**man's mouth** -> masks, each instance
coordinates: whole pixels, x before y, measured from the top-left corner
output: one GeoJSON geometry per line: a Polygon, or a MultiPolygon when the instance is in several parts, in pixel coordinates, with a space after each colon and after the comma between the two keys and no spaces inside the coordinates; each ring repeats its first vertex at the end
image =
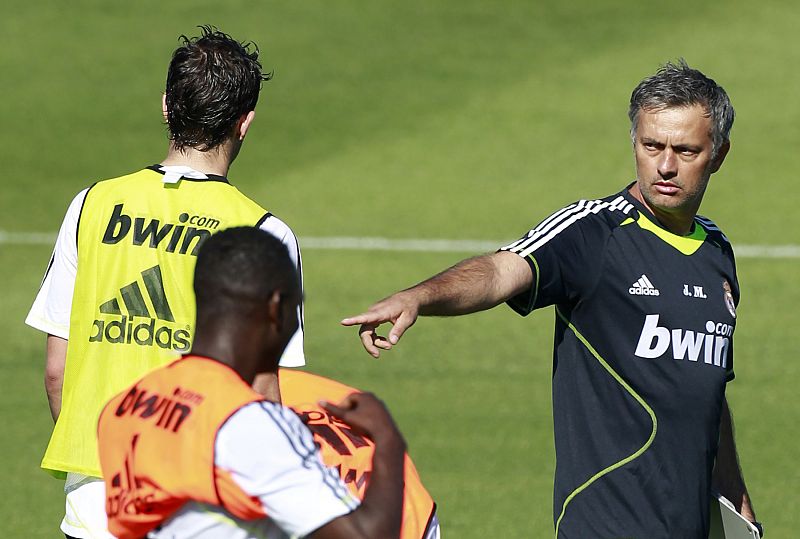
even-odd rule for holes
{"type": "Polygon", "coordinates": [[[677,185],[671,182],[665,181],[654,182],[654,187],[656,191],[660,194],[665,195],[674,195],[678,193],[680,189],[677,185]]]}

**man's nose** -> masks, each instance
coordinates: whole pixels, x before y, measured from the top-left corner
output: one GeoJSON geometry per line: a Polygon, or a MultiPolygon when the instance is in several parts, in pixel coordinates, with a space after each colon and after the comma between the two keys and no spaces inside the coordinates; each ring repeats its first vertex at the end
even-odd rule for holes
{"type": "Polygon", "coordinates": [[[659,157],[658,166],[658,171],[661,177],[667,179],[671,178],[677,175],[678,162],[676,154],[671,149],[666,148],[659,157]]]}

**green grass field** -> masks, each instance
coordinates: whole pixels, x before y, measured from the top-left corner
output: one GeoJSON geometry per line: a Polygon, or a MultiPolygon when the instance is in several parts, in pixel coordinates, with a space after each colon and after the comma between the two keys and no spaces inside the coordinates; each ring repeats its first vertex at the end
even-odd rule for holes
{"type": "MultiPolygon", "coordinates": [[[[504,240],[519,236],[551,211],[575,199],[609,194],[634,178],[626,112],[630,89],[661,62],[682,56],[727,87],[737,111],[730,156],[711,184],[703,211],[721,225],[735,245],[800,245],[800,222],[795,191],[800,119],[800,48],[796,47],[800,7],[793,1],[702,3],[679,0],[668,4],[574,1],[306,2],[104,2],[83,0],[45,4],[10,0],[2,11],[0,61],[4,77],[0,136],[6,173],[0,200],[0,232],[56,232],[71,196],[98,179],[122,174],[161,160],[167,147],[159,106],[168,60],[179,36],[206,22],[261,45],[264,66],[276,75],[264,88],[256,120],[230,176],[233,183],[289,223],[302,237],[351,236],[504,240]]],[[[423,320],[408,333],[399,348],[375,362],[361,350],[354,331],[338,327],[338,320],[473,253],[430,253],[305,249],[307,355],[311,369],[381,394],[396,415],[426,485],[438,502],[446,538],[552,537],[551,492],[554,465],[550,403],[552,311],[521,319],[505,308],[464,318],[423,320]]],[[[727,393],[735,414],[740,458],[759,517],[771,538],[792,538],[800,527],[795,431],[800,418],[796,387],[800,370],[793,333],[798,324],[800,259],[740,258],[742,298],[736,341],[737,378],[727,393]]],[[[55,538],[63,504],[60,484],[37,469],[51,426],[43,386],[44,336],[22,324],[45,268],[52,246],[0,243],[1,296],[0,337],[6,348],[0,394],[0,453],[6,466],[6,492],[0,507],[0,527],[6,537],[55,538]]]]}

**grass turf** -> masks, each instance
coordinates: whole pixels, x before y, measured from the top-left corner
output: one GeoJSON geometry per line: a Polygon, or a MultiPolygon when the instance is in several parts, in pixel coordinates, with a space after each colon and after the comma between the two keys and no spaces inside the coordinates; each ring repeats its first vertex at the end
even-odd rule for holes
{"type": "MultiPolygon", "coordinates": [[[[7,44],[0,51],[6,82],[0,107],[6,176],[0,203],[0,231],[56,231],[71,196],[95,180],[124,173],[159,160],[166,147],[159,106],[166,65],[179,33],[193,34],[195,24],[210,23],[262,46],[264,66],[276,74],[264,89],[253,129],[229,177],[244,191],[282,217],[302,236],[340,235],[501,240],[518,236],[555,208],[576,198],[608,195],[634,176],[625,115],[629,90],[662,61],[682,56],[723,83],[738,109],[731,154],[711,186],[702,212],[717,220],[735,244],[800,244],[800,224],[792,195],[798,139],[798,48],[789,46],[800,23],[800,9],[792,1],[730,2],[723,7],[683,1],[661,6],[628,2],[371,2],[225,2],[111,4],[84,0],[47,6],[13,1],[0,23],[7,44]]],[[[452,538],[549,536],[553,462],[549,388],[552,313],[544,312],[522,320],[504,309],[465,318],[421,321],[388,358],[375,362],[360,350],[353,331],[337,327],[337,320],[460,259],[460,254],[304,251],[307,291],[307,349],[312,369],[380,393],[398,416],[423,479],[439,503],[444,530],[452,538]]],[[[744,260],[739,262],[743,294],[736,344],[737,381],[730,386],[741,459],[759,516],[773,537],[788,537],[800,524],[793,430],[800,417],[794,398],[797,375],[793,329],[798,322],[797,260],[744,260]]],[[[21,325],[49,256],[50,247],[0,244],[3,307],[0,335],[7,349],[0,405],[5,434],[0,440],[10,495],[0,507],[0,521],[9,537],[54,538],[62,504],[60,484],[36,469],[51,427],[42,385],[43,336],[21,325]]]]}

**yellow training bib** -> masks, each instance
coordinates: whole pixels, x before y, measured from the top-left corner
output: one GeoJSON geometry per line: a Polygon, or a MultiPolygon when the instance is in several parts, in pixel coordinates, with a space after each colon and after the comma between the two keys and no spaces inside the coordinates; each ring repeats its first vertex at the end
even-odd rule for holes
{"type": "Polygon", "coordinates": [[[41,466],[59,477],[70,471],[100,477],[95,429],[100,411],[111,397],[153,369],[188,351],[194,334],[195,308],[192,280],[197,251],[202,241],[219,230],[235,226],[257,226],[268,214],[265,209],[249,199],[219,175],[202,180],[184,178],[176,183],[165,183],[161,172],[155,166],[126,176],[97,183],[87,193],[78,224],[78,266],[71,312],[69,339],[62,394],[62,407],[41,466]]]}

